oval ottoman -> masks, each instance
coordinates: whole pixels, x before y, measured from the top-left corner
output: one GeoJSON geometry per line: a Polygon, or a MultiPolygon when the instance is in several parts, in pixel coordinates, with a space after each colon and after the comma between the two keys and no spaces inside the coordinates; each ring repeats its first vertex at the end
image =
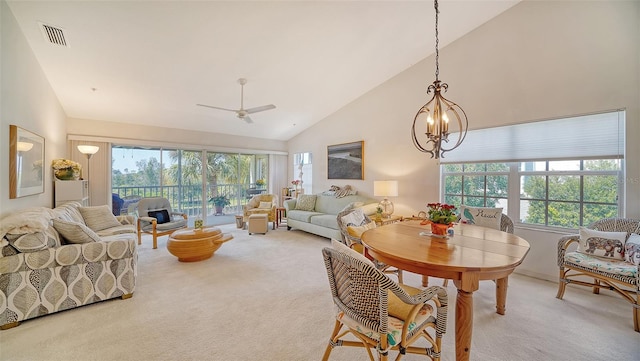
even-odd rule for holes
{"type": "Polygon", "coordinates": [[[167,248],[170,253],[175,256],[182,262],[192,262],[201,261],[212,257],[214,252],[221,247],[222,244],[232,239],[232,235],[222,233],[220,229],[216,227],[205,227],[201,229],[187,229],[179,230],[171,234],[167,242],[167,248]]]}

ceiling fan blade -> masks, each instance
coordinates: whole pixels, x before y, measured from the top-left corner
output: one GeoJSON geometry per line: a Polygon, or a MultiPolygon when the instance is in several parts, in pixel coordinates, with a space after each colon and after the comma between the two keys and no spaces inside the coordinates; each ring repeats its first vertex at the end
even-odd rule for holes
{"type": "Polygon", "coordinates": [[[195,104],[198,106],[206,107],[215,109],[228,111],[237,112],[237,110],[213,106],[201,104],[195,104]]]}
{"type": "Polygon", "coordinates": [[[275,109],[276,107],[276,106],[272,104],[268,104],[270,105],[267,105],[246,109],[246,113],[250,114],[268,110],[275,109]]]}
{"type": "Polygon", "coordinates": [[[245,116],[242,118],[246,123],[251,124],[253,123],[253,121],[249,116],[245,116]]]}

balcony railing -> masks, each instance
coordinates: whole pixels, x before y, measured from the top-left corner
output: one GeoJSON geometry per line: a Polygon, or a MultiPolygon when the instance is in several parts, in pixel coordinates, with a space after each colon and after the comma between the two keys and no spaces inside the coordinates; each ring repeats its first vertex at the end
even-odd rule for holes
{"type": "Polygon", "coordinates": [[[266,191],[266,189],[251,187],[247,184],[219,184],[214,186],[208,187],[208,193],[206,199],[202,195],[202,185],[139,186],[112,187],[112,193],[116,194],[121,198],[125,200],[122,210],[126,211],[129,208],[127,202],[133,203],[141,198],[154,197],[163,197],[168,199],[173,211],[186,213],[189,217],[214,215],[216,213],[215,206],[212,202],[209,202],[209,197],[215,195],[226,195],[231,203],[223,208],[223,214],[242,214],[242,208],[252,196],[266,191]],[[203,214],[203,202],[207,203],[203,214]]]}

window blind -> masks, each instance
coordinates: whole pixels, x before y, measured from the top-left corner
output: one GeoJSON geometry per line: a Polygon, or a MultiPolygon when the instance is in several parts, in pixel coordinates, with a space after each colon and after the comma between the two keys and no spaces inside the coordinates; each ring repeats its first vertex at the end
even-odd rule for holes
{"type": "MultiPolygon", "coordinates": [[[[440,159],[442,164],[459,163],[479,163],[525,161],[568,159],[591,159],[624,158],[625,110],[527,123],[468,131],[465,140],[457,149],[447,153],[440,159]]],[[[457,133],[452,133],[448,139],[457,139],[457,133]]]]}

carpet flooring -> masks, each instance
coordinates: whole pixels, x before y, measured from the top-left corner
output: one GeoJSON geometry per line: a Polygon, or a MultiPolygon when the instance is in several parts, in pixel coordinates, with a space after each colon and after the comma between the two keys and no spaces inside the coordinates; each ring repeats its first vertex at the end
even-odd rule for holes
{"type": "MultiPolygon", "coordinates": [[[[233,233],[234,239],[224,244],[211,259],[193,263],[181,263],[166,250],[166,236],[159,239],[158,249],[151,249],[151,236],[145,236],[139,250],[137,288],[132,298],[125,300],[115,299],[26,321],[18,327],[0,332],[0,360],[217,360],[224,361],[259,360],[290,361],[320,360],[333,326],[333,307],[320,249],[331,245],[329,240],[299,231],[282,228],[271,230],[265,235],[249,235],[232,224],[220,226],[224,232],[233,233]]],[[[569,286],[562,301],[555,298],[557,287],[555,283],[515,274],[510,277],[506,316],[495,314],[495,285],[489,281],[481,282],[480,288],[474,295],[474,328],[471,359],[479,361],[544,360],[608,360],[628,361],[640,359],[640,333],[633,331],[630,304],[607,291],[595,295],[585,288],[569,286]]],[[[454,332],[455,288],[450,282],[448,289],[450,299],[448,331],[443,340],[443,360],[455,360],[454,332]]],[[[330,360],[367,360],[364,349],[340,347],[333,350],[330,360]]],[[[405,272],[405,283],[420,287],[420,276],[405,272]]],[[[426,360],[418,355],[408,355],[402,360],[426,360]]],[[[442,284],[440,279],[431,279],[432,284],[442,284]]]]}

